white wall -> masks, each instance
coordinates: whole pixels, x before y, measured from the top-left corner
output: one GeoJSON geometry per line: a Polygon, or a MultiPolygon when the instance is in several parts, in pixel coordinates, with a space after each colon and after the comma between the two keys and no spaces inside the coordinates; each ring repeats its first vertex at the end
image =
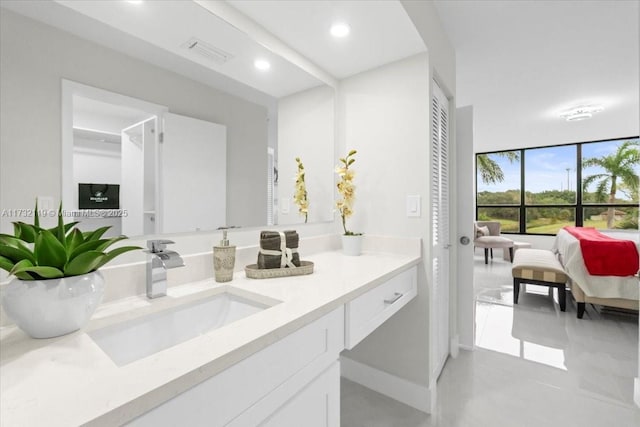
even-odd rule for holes
{"type": "MultiPolygon", "coordinates": [[[[78,188],[78,183],[98,183],[121,184],[120,144],[108,143],[75,137],[73,159],[75,167],[73,176],[74,200],[66,205],[67,209],[77,210],[78,188]]],[[[91,218],[86,217],[77,219],[81,221],[80,229],[85,230],[92,230],[104,226],[111,226],[106,235],[108,237],[122,234],[121,218],[117,217],[107,218],[91,218]]]]}
{"type": "MultiPolygon", "coordinates": [[[[135,59],[16,14],[3,8],[0,12],[0,130],[0,207],[5,208],[32,208],[36,196],[48,195],[59,201],[61,191],[61,79],[64,78],[170,107],[171,112],[226,125],[228,129],[228,196],[227,201],[228,215],[236,225],[257,225],[266,223],[267,112],[265,108],[188,79],[174,73],[135,59]],[[29,164],[37,164],[38,168],[25,173],[25,163],[18,159],[29,159],[29,164]],[[255,208],[246,209],[247,200],[255,200],[255,208]],[[20,186],[16,185],[14,176],[20,176],[20,186]],[[256,143],[263,149],[253,149],[256,143]]],[[[0,229],[4,232],[10,230],[10,222],[17,218],[1,218],[0,229]]]]}
{"type": "Polygon", "coordinates": [[[278,169],[279,173],[278,188],[278,197],[279,203],[278,220],[280,224],[294,224],[304,222],[304,217],[299,214],[297,205],[293,203],[294,188],[297,171],[296,157],[300,157],[305,169],[305,179],[309,203],[308,221],[312,222],[332,220],[333,216],[334,181],[332,176],[334,157],[333,147],[334,137],[334,89],[327,86],[320,86],[280,99],[278,103],[278,169]],[[289,206],[288,214],[282,210],[282,206],[288,202],[289,206]]]}
{"type": "Polygon", "coordinates": [[[94,140],[74,138],[74,164],[78,166],[74,168],[74,185],[77,189],[77,183],[107,183],[120,184],[121,178],[120,151],[120,144],[104,143],[94,140]],[[113,150],[114,146],[117,150],[113,150]]]}
{"type": "MultiPolygon", "coordinates": [[[[451,146],[451,155],[450,196],[452,201],[458,198],[456,187],[458,183],[456,174],[455,157],[457,153],[456,131],[456,58],[454,49],[445,32],[433,2],[401,0],[402,4],[423,40],[428,51],[429,71],[429,80],[437,80],[440,86],[449,99],[449,139],[451,146]]],[[[429,374],[430,408],[434,411],[437,397],[436,390],[437,372],[437,334],[439,326],[436,316],[437,310],[435,306],[435,291],[429,282],[429,301],[426,309],[429,313],[428,324],[424,326],[428,331],[429,362],[428,366],[429,374]]],[[[457,269],[466,261],[462,256],[458,256],[458,245],[451,241],[450,256],[450,322],[453,327],[450,331],[450,335],[455,337],[459,332],[455,329],[458,306],[457,294],[458,284],[457,269]]],[[[450,211],[450,224],[457,224],[458,214],[456,204],[451,202],[450,211]]],[[[451,236],[458,236],[458,231],[455,226],[451,230],[451,236]]],[[[425,262],[431,258],[428,252],[424,257],[425,262]]],[[[431,118],[431,108],[429,112],[431,118]]]]}
{"type": "MultiPolygon", "coordinates": [[[[356,198],[353,217],[348,220],[348,229],[369,234],[420,237],[427,242],[429,221],[426,214],[428,205],[429,79],[429,65],[425,53],[342,80],[339,88],[338,109],[341,119],[339,133],[340,157],[352,148],[358,150],[353,168],[355,172],[356,198]],[[422,195],[422,217],[409,219],[406,214],[406,195],[422,195]]],[[[418,286],[418,297],[345,356],[426,387],[429,383],[429,344],[428,335],[429,313],[428,306],[430,290],[426,280],[425,266],[429,263],[419,265],[418,286]]],[[[427,259],[426,250],[422,258],[427,259]]]]}
{"type": "Polygon", "coordinates": [[[78,205],[78,183],[96,183],[117,184],[121,184],[121,158],[119,150],[120,145],[88,140],[80,141],[76,138],[74,146],[73,160],[77,167],[74,167],[73,176],[73,200],[65,204],[66,209],[73,210],[77,209],[78,205]],[[118,147],[118,151],[114,151],[111,146],[118,147]],[[108,144],[105,150],[104,146],[108,144]]]}
{"type": "Polygon", "coordinates": [[[401,0],[402,5],[411,19],[423,40],[428,50],[429,60],[431,73],[439,82],[447,95],[455,94],[456,86],[456,62],[454,49],[448,38],[435,7],[432,2],[425,1],[401,0]]]}
{"type": "MultiPolygon", "coordinates": [[[[435,77],[450,99],[455,93],[455,53],[441,25],[432,2],[401,1],[426,45],[428,53],[403,60],[345,79],[339,86],[339,101],[338,156],[353,148],[358,150],[357,161],[354,165],[356,172],[356,212],[349,228],[367,233],[421,237],[423,241],[423,263],[419,266],[418,283],[418,297],[349,353],[347,357],[414,384],[431,399],[420,407],[428,411],[435,409],[436,379],[433,365],[437,327],[433,304],[435,292],[427,279],[430,268],[430,222],[426,214],[429,203],[429,180],[430,102],[432,81],[435,77]],[[408,218],[406,214],[406,197],[410,194],[422,195],[422,218],[408,218]]],[[[450,142],[455,145],[455,98],[450,103],[450,142]]],[[[451,276],[452,296],[456,291],[456,275],[453,267],[451,276]]],[[[456,316],[457,298],[451,297],[451,316],[456,316]]],[[[452,224],[456,223],[457,213],[452,205],[452,224]]],[[[456,259],[455,244],[452,248],[452,260],[456,259]]]]}

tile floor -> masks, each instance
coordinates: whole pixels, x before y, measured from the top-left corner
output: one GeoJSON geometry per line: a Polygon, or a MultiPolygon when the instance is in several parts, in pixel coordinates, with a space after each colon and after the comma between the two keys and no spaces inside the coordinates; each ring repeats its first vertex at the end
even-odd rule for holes
{"type": "Polygon", "coordinates": [[[529,285],[521,291],[518,305],[514,306],[509,262],[497,257],[486,266],[479,251],[475,258],[476,318],[476,351],[470,352],[462,351],[456,359],[449,359],[438,382],[438,401],[436,414],[429,416],[347,380],[342,382],[342,427],[526,427],[551,426],[572,427],[640,427],[640,409],[633,404],[633,382],[638,373],[638,316],[597,310],[588,305],[584,319],[577,319],[573,299],[567,298],[567,312],[560,312],[557,302],[557,295],[549,296],[548,288],[529,285]]]}

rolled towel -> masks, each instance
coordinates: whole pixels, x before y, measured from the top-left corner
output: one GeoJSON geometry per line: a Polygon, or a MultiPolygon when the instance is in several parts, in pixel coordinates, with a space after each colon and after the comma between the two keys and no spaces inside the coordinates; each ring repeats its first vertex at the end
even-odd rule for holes
{"type": "Polygon", "coordinates": [[[258,254],[258,259],[257,264],[259,269],[265,269],[287,267],[295,266],[296,267],[300,266],[300,259],[297,250],[299,242],[299,234],[294,230],[283,231],[286,249],[283,260],[283,249],[281,233],[276,231],[262,231],[260,235],[260,250],[258,254]]]}

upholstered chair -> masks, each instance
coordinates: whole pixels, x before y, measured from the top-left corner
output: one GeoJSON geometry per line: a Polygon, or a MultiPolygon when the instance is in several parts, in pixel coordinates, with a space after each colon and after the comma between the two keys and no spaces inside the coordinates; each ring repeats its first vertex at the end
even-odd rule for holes
{"type": "Polygon", "coordinates": [[[496,221],[476,221],[474,224],[475,239],[474,237],[474,247],[484,248],[485,264],[488,264],[489,252],[491,256],[493,260],[493,248],[508,248],[511,262],[513,262],[513,248],[514,244],[513,240],[500,236],[501,227],[500,223],[496,221]]]}

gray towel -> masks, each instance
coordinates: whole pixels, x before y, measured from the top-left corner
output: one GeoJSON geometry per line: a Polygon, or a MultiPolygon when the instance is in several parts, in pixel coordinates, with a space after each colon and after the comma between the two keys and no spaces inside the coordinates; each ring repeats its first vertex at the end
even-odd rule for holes
{"type": "MultiPolygon", "coordinates": [[[[260,249],[280,251],[281,247],[281,242],[280,233],[276,231],[262,231],[260,234],[260,249]]],[[[257,263],[259,269],[281,268],[281,255],[267,255],[259,252],[257,263]]],[[[299,234],[294,230],[287,230],[289,231],[284,231],[286,244],[286,247],[290,249],[297,249],[299,244],[299,234]]],[[[300,258],[298,252],[292,254],[292,262],[296,267],[300,267],[300,258]]]]}

